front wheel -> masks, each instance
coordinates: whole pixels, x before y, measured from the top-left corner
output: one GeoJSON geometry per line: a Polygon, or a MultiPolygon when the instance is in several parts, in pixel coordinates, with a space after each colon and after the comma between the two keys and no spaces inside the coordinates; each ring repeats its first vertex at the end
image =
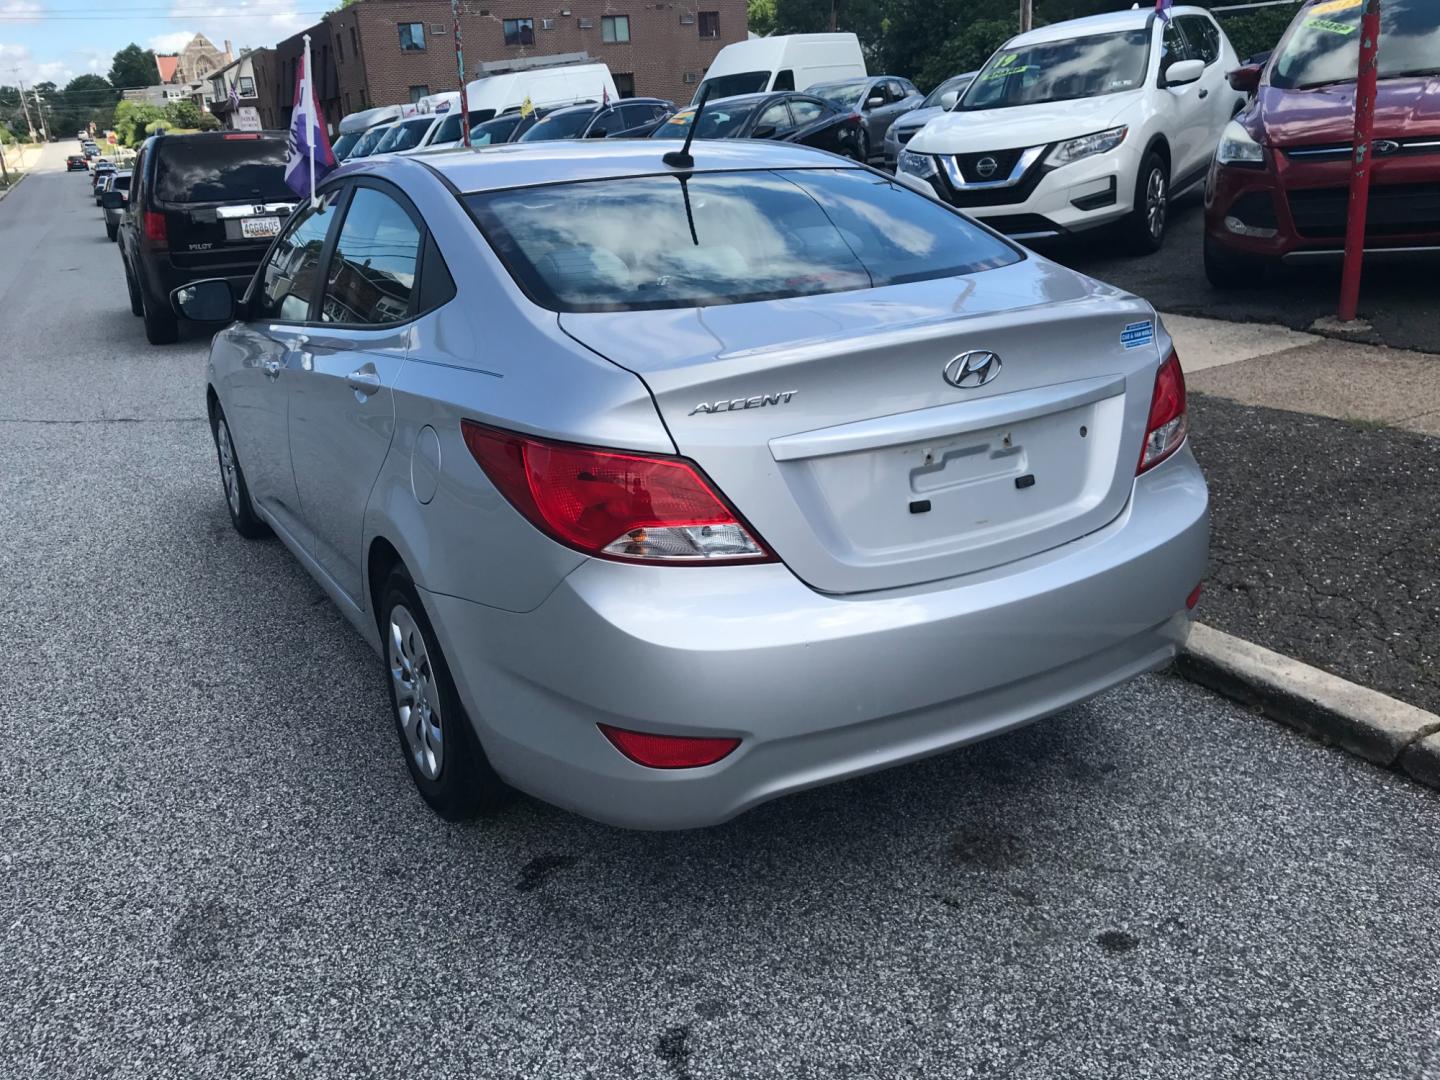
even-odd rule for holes
{"type": "Polygon", "coordinates": [[[866,132],[862,129],[857,136],[853,155],[855,160],[862,164],[867,164],[869,155],[869,142],[866,132]]]}
{"type": "Polygon", "coordinates": [[[1162,248],[1167,230],[1170,195],[1170,174],[1164,159],[1157,151],[1151,151],[1145,158],[1138,173],[1133,211],[1122,223],[1122,231],[1129,247],[1140,255],[1157,252],[1162,248]]]}
{"type": "Polygon", "coordinates": [[[506,787],[491,767],[459,699],[438,641],[412,581],[403,569],[393,569],[381,591],[380,628],[383,634],[393,716],[404,760],[420,795],[437,815],[449,821],[467,820],[500,804],[506,787]]]}

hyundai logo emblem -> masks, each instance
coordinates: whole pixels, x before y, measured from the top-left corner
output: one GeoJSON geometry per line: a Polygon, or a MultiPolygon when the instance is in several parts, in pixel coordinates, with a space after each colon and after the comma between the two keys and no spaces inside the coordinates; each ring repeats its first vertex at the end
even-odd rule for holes
{"type": "Polygon", "coordinates": [[[943,376],[946,381],[957,388],[966,389],[977,388],[985,385],[997,378],[1002,366],[1002,361],[999,355],[985,350],[977,350],[961,354],[949,361],[943,371],[943,376]]]}
{"type": "Polygon", "coordinates": [[[1383,139],[1372,142],[1372,149],[1376,155],[1387,156],[1396,153],[1401,149],[1401,144],[1392,140],[1383,139]]]}
{"type": "Polygon", "coordinates": [[[986,157],[979,160],[976,165],[976,170],[979,176],[985,179],[989,179],[995,175],[999,168],[999,163],[994,157],[986,157]]]}

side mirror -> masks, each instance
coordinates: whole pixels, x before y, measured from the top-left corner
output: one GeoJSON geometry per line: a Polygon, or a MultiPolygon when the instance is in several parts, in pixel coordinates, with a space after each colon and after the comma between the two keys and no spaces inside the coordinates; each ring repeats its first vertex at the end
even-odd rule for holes
{"type": "Polygon", "coordinates": [[[586,138],[604,138],[608,135],[606,128],[597,126],[590,129],[586,132],[586,138]]]}
{"type": "Polygon", "coordinates": [[[760,125],[753,129],[750,137],[754,139],[768,139],[772,138],[777,134],[778,128],[772,124],[760,125]]]}
{"type": "Polygon", "coordinates": [[[105,209],[121,209],[125,206],[124,193],[114,190],[108,190],[101,193],[101,206],[105,209]]]}
{"type": "Polygon", "coordinates": [[[877,94],[871,94],[866,100],[863,107],[867,110],[882,106],[886,103],[883,95],[877,94]]]}
{"type": "Polygon", "coordinates": [[[1250,64],[1229,72],[1227,78],[1230,86],[1237,91],[1252,95],[1258,92],[1263,68],[1261,64],[1250,64]]]}
{"type": "Polygon", "coordinates": [[[1165,70],[1165,79],[1167,86],[1177,86],[1190,84],[1196,82],[1203,76],[1205,65],[1202,60],[1187,60],[1172,64],[1165,70]]]}
{"type": "Polygon", "coordinates": [[[234,318],[237,306],[235,296],[228,280],[221,278],[213,278],[194,282],[176,289],[171,294],[171,305],[176,314],[188,320],[213,323],[227,322],[234,318]]]}
{"type": "Polygon", "coordinates": [[[959,97],[959,91],[947,91],[940,97],[940,107],[947,111],[953,108],[959,97]]]}

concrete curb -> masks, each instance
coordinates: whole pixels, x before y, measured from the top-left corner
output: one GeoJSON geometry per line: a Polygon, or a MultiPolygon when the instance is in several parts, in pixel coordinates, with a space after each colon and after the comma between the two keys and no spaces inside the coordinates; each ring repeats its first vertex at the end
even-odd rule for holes
{"type": "Polygon", "coordinates": [[[0,190],[0,200],[2,200],[21,183],[24,179],[30,175],[29,170],[16,176],[8,187],[0,190]]]}
{"type": "Polygon", "coordinates": [[[1338,746],[1370,762],[1403,771],[1421,783],[1440,790],[1440,715],[1433,714],[1202,624],[1196,624],[1186,649],[1177,660],[1177,670],[1185,677],[1247,705],[1258,707],[1263,713],[1328,744],[1338,746]]]}

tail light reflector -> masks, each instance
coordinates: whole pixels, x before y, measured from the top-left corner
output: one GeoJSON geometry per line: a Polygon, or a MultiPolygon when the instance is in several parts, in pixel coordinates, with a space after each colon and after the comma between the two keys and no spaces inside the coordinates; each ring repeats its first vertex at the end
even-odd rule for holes
{"type": "Polygon", "coordinates": [[[1203,584],[1197,584],[1187,598],[1186,603],[1187,610],[1193,611],[1200,600],[1203,588],[1203,584]]]}
{"type": "Polygon", "coordinates": [[[621,561],[659,564],[700,564],[774,561],[753,531],[692,463],[682,458],[607,450],[529,437],[464,420],[461,433],[476,462],[513,506],[543,532],[562,543],[587,554],[621,561]]]}
{"type": "Polygon", "coordinates": [[[1177,354],[1173,351],[1157,372],[1141,457],[1137,469],[1138,475],[1157,465],[1173,454],[1183,443],[1188,432],[1187,394],[1184,377],[1177,354]]]}
{"type": "Polygon", "coordinates": [[[168,239],[166,221],[163,213],[147,210],[144,214],[143,222],[145,238],[155,246],[163,247],[168,246],[168,239]]]}
{"type": "Polygon", "coordinates": [[[678,737],[636,732],[599,723],[602,734],[627,758],[646,767],[661,769],[696,768],[716,763],[730,754],[741,742],[737,738],[678,737]]]}

